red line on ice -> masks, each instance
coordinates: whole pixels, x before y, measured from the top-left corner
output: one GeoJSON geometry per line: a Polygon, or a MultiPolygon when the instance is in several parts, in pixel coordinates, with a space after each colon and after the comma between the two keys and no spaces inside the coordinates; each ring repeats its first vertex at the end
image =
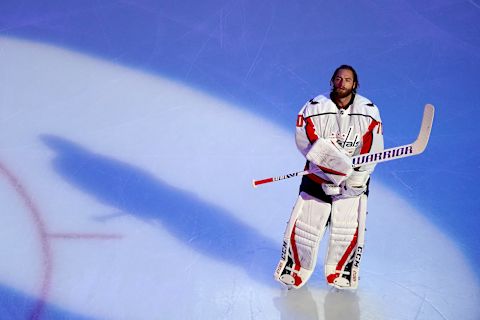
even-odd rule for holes
{"type": "Polygon", "coordinates": [[[40,319],[49,293],[52,274],[52,257],[51,248],[45,224],[41,217],[41,213],[35,203],[17,177],[10,171],[7,168],[4,164],[0,162],[0,171],[6,178],[10,185],[20,197],[28,210],[37,230],[37,234],[40,242],[43,260],[42,264],[44,268],[41,283],[40,295],[31,312],[30,319],[40,319]]]}
{"type": "Polygon", "coordinates": [[[72,239],[77,240],[75,239],[97,240],[107,240],[122,239],[124,235],[116,234],[107,234],[85,233],[49,233],[48,236],[52,238],[61,239],[72,239]]]}

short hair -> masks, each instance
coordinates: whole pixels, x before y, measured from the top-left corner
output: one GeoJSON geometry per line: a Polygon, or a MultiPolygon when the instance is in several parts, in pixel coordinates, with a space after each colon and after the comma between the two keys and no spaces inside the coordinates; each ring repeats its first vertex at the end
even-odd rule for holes
{"type": "Polygon", "coordinates": [[[353,90],[356,94],[356,90],[359,86],[358,76],[356,71],[353,67],[349,65],[343,64],[344,65],[340,65],[334,72],[331,78],[331,84],[333,84],[335,78],[338,72],[343,69],[350,70],[353,74],[354,79],[353,80],[356,84],[354,89],[353,90]]]}

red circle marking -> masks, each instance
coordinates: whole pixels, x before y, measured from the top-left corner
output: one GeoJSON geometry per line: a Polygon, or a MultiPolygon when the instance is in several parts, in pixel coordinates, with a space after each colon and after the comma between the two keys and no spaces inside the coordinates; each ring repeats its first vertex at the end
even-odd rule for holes
{"type": "Polygon", "coordinates": [[[43,260],[42,264],[44,268],[41,283],[41,287],[39,296],[31,312],[29,319],[36,320],[41,318],[50,290],[53,269],[52,254],[50,242],[51,239],[96,240],[109,240],[122,239],[124,235],[118,234],[79,233],[48,233],[40,211],[32,198],[16,176],[3,164],[0,161],[0,172],[7,180],[10,185],[17,193],[28,210],[36,228],[38,237],[40,242],[43,260]]]}
{"type": "Polygon", "coordinates": [[[40,293],[34,306],[31,312],[30,319],[39,319],[44,309],[47,298],[49,293],[52,273],[52,257],[51,248],[45,224],[41,217],[41,214],[33,200],[28,193],[17,177],[0,162],[0,172],[5,176],[11,187],[15,190],[22,200],[24,205],[26,206],[35,225],[40,243],[42,255],[43,275],[42,274],[40,293]]]}

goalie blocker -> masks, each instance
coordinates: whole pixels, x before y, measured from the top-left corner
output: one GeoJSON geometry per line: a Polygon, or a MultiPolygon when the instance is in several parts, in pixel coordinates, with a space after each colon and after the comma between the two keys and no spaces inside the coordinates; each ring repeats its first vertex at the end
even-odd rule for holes
{"type": "Polygon", "coordinates": [[[319,245],[327,226],[331,229],[330,241],[325,261],[324,273],[328,284],[341,289],[354,289],[358,288],[360,261],[363,253],[365,230],[367,195],[362,195],[358,197],[340,198],[334,198],[331,203],[326,202],[301,192],[296,202],[284,235],[281,259],[275,269],[274,278],[289,289],[302,287],[313,273],[316,263],[319,245]]]}

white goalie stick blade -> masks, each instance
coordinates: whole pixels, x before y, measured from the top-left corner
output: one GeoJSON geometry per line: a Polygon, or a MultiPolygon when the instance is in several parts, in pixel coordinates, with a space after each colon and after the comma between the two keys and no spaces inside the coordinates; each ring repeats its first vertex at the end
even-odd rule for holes
{"type": "Polygon", "coordinates": [[[367,164],[383,162],[411,156],[417,155],[423,152],[428,144],[434,117],[434,106],[430,104],[426,104],[424,110],[420,131],[416,140],[411,144],[396,147],[383,150],[382,152],[365,154],[352,157],[353,166],[356,167],[367,164]]]}
{"type": "MultiPolygon", "coordinates": [[[[430,104],[426,104],[424,110],[420,131],[417,138],[413,143],[397,147],[386,149],[381,152],[364,154],[352,157],[352,161],[353,167],[358,167],[363,165],[388,161],[418,155],[424,151],[428,143],[432,127],[434,116],[434,106],[430,104]]],[[[301,171],[288,174],[276,177],[274,177],[258,180],[253,180],[253,187],[256,187],[262,184],[278,181],[294,177],[306,175],[320,171],[320,168],[316,169],[301,171]]]]}

